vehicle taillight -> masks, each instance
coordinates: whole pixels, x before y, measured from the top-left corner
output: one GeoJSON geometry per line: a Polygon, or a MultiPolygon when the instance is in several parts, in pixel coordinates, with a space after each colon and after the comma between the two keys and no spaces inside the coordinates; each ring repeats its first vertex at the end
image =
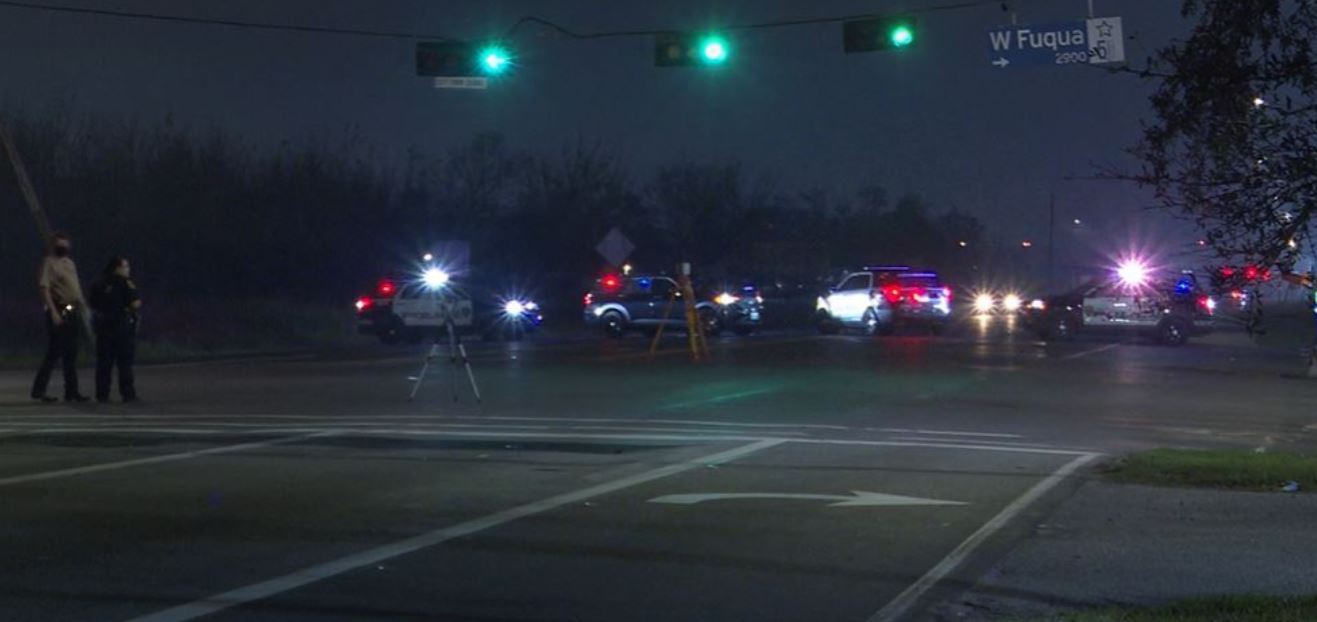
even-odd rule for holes
{"type": "Polygon", "coordinates": [[[894,304],[900,302],[902,294],[900,287],[892,286],[891,287],[887,287],[882,290],[883,295],[889,303],[894,304]]]}
{"type": "Polygon", "coordinates": [[[1216,303],[1215,300],[1208,296],[1199,296],[1197,299],[1199,309],[1209,315],[1213,314],[1216,307],[1216,303]]]}
{"type": "Polygon", "coordinates": [[[354,305],[359,314],[373,307],[373,302],[370,298],[362,297],[357,299],[354,305]]]}
{"type": "Polygon", "coordinates": [[[908,293],[909,299],[913,302],[928,302],[929,298],[927,292],[924,288],[917,287],[915,288],[909,288],[908,293]]]}
{"type": "Polygon", "coordinates": [[[587,292],[584,296],[583,301],[584,306],[590,306],[593,302],[593,297],[592,293],[587,292]]]}
{"type": "Polygon", "coordinates": [[[384,279],[378,282],[376,291],[380,297],[392,297],[396,290],[396,285],[390,280],[384,279]]]}

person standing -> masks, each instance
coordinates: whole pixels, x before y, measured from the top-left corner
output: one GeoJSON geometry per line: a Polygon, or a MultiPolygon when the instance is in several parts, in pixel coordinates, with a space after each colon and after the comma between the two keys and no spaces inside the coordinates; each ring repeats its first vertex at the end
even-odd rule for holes
{"type": "Polygon", "coordinates": [[[91,304],[94,313],[94,325],[97,352],[95,397],[98,402],[107,402],[110,395],[110,382],[113,371],[117,366],[119,394],[124,403],[137,401],[133,370],[138,313],[141,304],[135,283],[131,280],[130,263],[126,257],[115,256],[107,264],[100,280],[92,287],[91,304]]]}
{"type": "Polygon", "coordinates": [[[64,400],[71,402],[84,402],[88,399],[78,392],[77,358],[79,333],[83,322],[81,314],[86,306],[75,265],[70,255],[72,243],[66,234],[56,233],[51,237],[49,254],[43,260],[38,276],[38,290],[46,312],[46,322],[49,338],[45,356],[34,380],[30,397],[43,402],[53,402],[56,398],[47,394],[49,378],[57,362],[63,362],[64,400]]]}

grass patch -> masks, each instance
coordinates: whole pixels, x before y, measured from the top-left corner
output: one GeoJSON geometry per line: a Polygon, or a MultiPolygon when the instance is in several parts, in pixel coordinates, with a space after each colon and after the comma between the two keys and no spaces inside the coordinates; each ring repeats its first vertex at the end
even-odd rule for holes
{"type": "Polygon", "coordinates": [[[1188,600],[1176,603],[1146,608],[1108,608],[1091,611],[1056,615],[1045,620],[1065,622],[1310,622],[1317,619],[1317,596],[1291,597],[1259,596],[1228,596],[1188,600]]]}
{"type": "Polygon", "coordinates": [[[1129,455],[1105,470],[1105,475],[1115,482],[1168,486],[1201,487],[1264,491],[1276,490],[1285,482],[1292,480],[1299,482],[1302,491],[1317,489],[1317,457],[1285,452],[1256,453],[1249,450],[1210,450],[1156,449],[1129,455]]]}

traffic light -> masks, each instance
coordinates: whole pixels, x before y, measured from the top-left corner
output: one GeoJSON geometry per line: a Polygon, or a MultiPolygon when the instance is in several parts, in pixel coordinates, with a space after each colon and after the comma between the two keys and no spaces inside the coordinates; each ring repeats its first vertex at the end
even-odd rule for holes
{"type": "Polygon", "coordinates": [[[717,66],[725,63],[732,54],[731,44],[725,36],[715,33],[696,33],[673,32],[656,34],[655,43],[655,65],[662,67],[685,66],[717,66]]]}
{"type": "Polygon", "coordinates": [[[449,42],[422,42],[416,44],[416,72],[417,76],[438,77],[492,77],[506,72],[512,65],[512,55],[508,48],[496,43],[478,44],[456,41],[449,42]]]}
{"type": "Polygon", "coordinates": [[[915,44],[918,34],[916,19],[909,17],[888,17],[849,21],[843,23],[843,44],[845,53],[854,53],[907,48],[915,44]]]}

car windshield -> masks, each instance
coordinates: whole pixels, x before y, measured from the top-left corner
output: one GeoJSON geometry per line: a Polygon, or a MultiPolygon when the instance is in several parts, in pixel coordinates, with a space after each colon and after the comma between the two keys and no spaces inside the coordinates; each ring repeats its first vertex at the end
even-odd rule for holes
{"type": "Polygon", "coordinates": [[[1317,0],[0,0],[0,560],[0,622],[397,622],[1232,621],[1317,619],[1317,0]]]}

